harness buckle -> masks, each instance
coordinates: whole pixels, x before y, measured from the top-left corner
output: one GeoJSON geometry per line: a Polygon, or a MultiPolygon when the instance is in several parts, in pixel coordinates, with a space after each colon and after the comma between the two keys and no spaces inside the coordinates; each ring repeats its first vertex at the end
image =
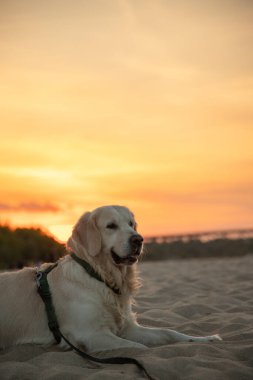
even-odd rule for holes
{"type": "Polygon", "coordinates": [[[41,285],[40,282],[41,279],[43,274],[42,273],[42,272],[38,270],[38,269],[37,267],[36,272],[35,278],[37,286],[39,289],[41,285]]]}

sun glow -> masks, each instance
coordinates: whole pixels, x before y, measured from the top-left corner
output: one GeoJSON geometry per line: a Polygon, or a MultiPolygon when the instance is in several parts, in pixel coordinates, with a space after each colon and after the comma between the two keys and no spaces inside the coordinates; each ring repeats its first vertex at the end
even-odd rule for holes
{"type": "Polygon", "coordinates": [[[71,225],[51,225],[47,227],[49,228],[48,229],[52,235],[56,236],[59,241],[63,243],[65,243],[71,235],[73,226],[71,225]]]}
{"type": "Polygon", "coordinates": [[[251,227],[253,218],[253,142],[252,115],[253,83],[252,69],[253,54],[251,48],[253,7],[251,3],[236,1],[228,7],[222,2],[189,2],[171,3],[160,1],[79,2],[72,6],[67,2],[54,1],[46,4],[29,0],[22,4],[16,0],[1,4],[1,23],[3,31],[0,37],[1,58],[0,111],[1,129],[0,152],[0,222],[8,222],[14,225],[42,225],[63,241],[67,239],[75,222],[83,212],[105,204],[122,204],[130,207],[136,214],[141,232],[145,235],[236,227],[251,227]]]}

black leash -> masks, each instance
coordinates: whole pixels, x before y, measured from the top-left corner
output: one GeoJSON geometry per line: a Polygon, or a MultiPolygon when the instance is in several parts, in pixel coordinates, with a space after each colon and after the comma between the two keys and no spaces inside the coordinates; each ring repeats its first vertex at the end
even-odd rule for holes
{"type": "Polygon", "coordinates": [[[153,380],[154,380],[154,378],[150,376],[143,365],[137,360],[133,358],[125,357],[120,357],[100,358],[94,357],[82,351],[76,347],[59,331],[61,336],[70,347],[74,350],[82,357],[89,360],[100,363],[109,364],[134,364],[141,370],[145,373],[148,379],[153,380]]]}
{"type": "Polygon", "coordinates": [[[37,271],[36,278],[37,285],[38,291],[45,305],[46,312],[48,321],[48,326],[50,330],[53,334],[58,345],[61,342],[61,338],[74,350],[82,357],[91,361],[99,363],[110,364],[135,364],[139,369],[143,371],[149,380],[156,380],[151,376],[150,376],[145,368],[137,359],[126,357],[120,357],[100,358],[92,356],[83,351],[76,347],[64,336],[60,330],[59,325],[53,304],[52,297],[50,290],[49,284],[47,279],[47,275],[59,264],[55,263],[47,268],[46,270],[41,271],[37,271]]]}

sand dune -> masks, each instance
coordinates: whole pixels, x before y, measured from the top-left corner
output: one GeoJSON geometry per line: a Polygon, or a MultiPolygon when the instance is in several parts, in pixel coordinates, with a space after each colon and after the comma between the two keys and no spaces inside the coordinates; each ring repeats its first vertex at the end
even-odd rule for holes
{"type": "MultiPolygon", "coordinates": [[[[253,313],[253,255],[234,259],[216,259],[173,261],[150,263],[144,263],[140,265],[144,285],[137,298],[138,304],[134,307],[139,314],[139,321],[145,325],[156,326],[165,326],[194,335],[208,335],[218,333],[222,336],[223,341],[209,344],[181,343],[137,351],[125,349],[114,351],[109,351],[103,356],[121,355],[138,357],[152,376],[158,379],[171,380],[177,379],[198,380],[253,380],[253,331],[252,327],[253,313]]],[[[0,380],[6,380],[53,379],[57,380],[88,379],[92,380],[101,379],[105,380],[120,379],[125,380],[147,378],[133,365],[100,365],[86,361],[72,351],[62,352],[55,346],[50,349],[32,345],[24,345],[0,352],[0,380]]]]}

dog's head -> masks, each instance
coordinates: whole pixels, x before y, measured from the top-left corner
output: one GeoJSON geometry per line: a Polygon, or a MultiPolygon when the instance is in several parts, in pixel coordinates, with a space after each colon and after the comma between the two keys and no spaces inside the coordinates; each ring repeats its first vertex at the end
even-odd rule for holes
{"type": "Polygon", "coordinates": [[[73,230],[72,235],[68,241],[67,245],[68,249],[80,254],[84,252],[93,257],[100,254],[105,255],[116,265],[132,265],[137,261],[142,251],[143,239],[141,235],[137,233],[136,227],[137,227],[133,214],[128,208],[120,206],[106,206],[95,209],[94,211],[85,213],[78,221],[73,230]]]}

